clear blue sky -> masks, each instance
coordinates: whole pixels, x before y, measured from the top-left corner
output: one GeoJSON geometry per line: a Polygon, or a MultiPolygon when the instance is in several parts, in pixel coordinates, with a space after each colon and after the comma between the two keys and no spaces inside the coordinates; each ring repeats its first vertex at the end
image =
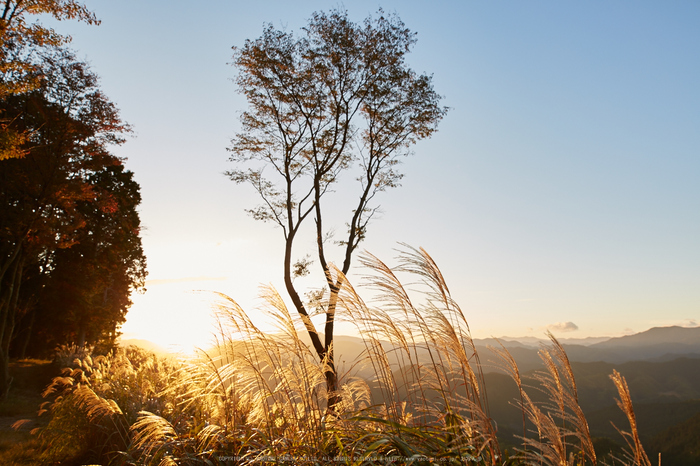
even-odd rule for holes
{"type": "MultiPolygon", "coordinates": [[[[617,335],[663,325],[693,325],[700,320],[700,5],[699,1],[654,2],[456,1],[450,2],[345,2],[351,17],[359,21],[379,8],[397,13],[419,39],[408,61],[415,71],[433,73],[435,87],[451,110],[434,138],[420,143],[402,167],[406,175],[402,187],[381,198],[384,214],[371,227],[365,249],[391,262],[398,241],[426,248],[436,259],[468,317],[475,337],[541,335],[549,325],[571,322],[578,328],[564,336],[617,335]]],[[[104,23],[96,28],[66,21],[55,28],[74,37],[73,45],[101,77],[103,88],[138,134],[117,150],[142,186],[144,239],[151,280],[146,296],[138,296],[123,331],[163,343],[200,340],[210,331],[205,296],[185,293],[188,289],[217,289],[252,309],[258,283],[271,283],[281,289],[281,232],[248,218],[242,210],[257,203],[252,192],[227,180],[222,172],[230,168],[226,147],[238,128],[237,116],[246,106],[232,82],[231,47],[259,36],[265,21],[297,32],[313,11],[334,8],[337,2],[141,1],[86,1],[104,23]]]]}

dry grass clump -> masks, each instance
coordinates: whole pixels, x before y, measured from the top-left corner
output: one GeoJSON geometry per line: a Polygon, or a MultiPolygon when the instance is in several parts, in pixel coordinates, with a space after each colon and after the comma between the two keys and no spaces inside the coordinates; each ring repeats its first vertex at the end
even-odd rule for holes
{"type": "Polygon", "coordinates": [[[651,466],[651,463],[644,450],[639,437],[634,410],[632,404],[630,393],[625,378],[621,376],[616,369],[610,377],[614,383],[618,391],[620,397],[617,401],[617,404],[627,417],[630,427],[630,432],[623,431],[616,427],[616,428],[624,438],[628,447],[624,459],[619,459],[620,463],[624,463],[636,466],[651,466]]]}
{"type": "Polygon", "coordinates": [[[90,347],[63,346],[57,352],[56,360],[66,366],[44,391],[43,396],[48,399],[41,407],[39,414],[52,416],[46,427],[35,431],[43,443],[45,461],[94,461],[107,459],[111,462],[122,462],[130,457],[127,452],[131,449],[129,428],[136,420],[141,410],[150,409],[166,412],[178,411],[177,406],[162,395],[175,379],[176,367],[171,363],[143,350],[133,347],[118,350],[106,356],[94,356],[90,347]]]}
{"type": "MultiPolygon", "coordinates": [[[[155,465],[178,464],[426,464],[437,462],[448,464],[581,466],[599,464],[578,398],[576,383],[565,351],[551,334],[552,345],[539,352],[546,369],[535,375],[534,388],[545,393],[547,402],[534,402],[512,356],[503,348],[496,352],[520,390],[516,403],[523,412],[522,446],[508,459],[500,449],[496,427],[490,416],[481,364],[464,314],[453,298],[437,265],[424,250],[407,249],[399,258],[399,266],[392,268],[370,254],[360,259],[370,273],[364,281],[375,296],[367,302],[346,279],[339,295],[337,318],[355,324],[364,344],[364,352],[345,372],[338,374],[340,393],[328,394],[325,381],[326,361],[319,361],[306,340],[304,326],[297,313],[290,313],[280,295],[270,286],[262,290],[266,305],[260,309],[276,327],[276,332],[263,332],[237,303],[225,295],[217,295],[218,337],[214,349],[175,365],[133,350],[93,359],[89,352],[76,357],[69,350],[62,356],[70,365],[46,391],[56,397],[50,408],[54,418],[42,436],[52,447],[71,443],[92,446],[90,460],[124,464],[155,465]],[[340,404],[329,411],[328,400],[340,396],[340,404]]],[[[641,446],[625,380],[617,372],[612,377],[620,392],[620,405],[630,418],[629,455],[619,463],[650,466],[641,446]]]]}
{"type": "Polygon", "coordinates": [[[526,464],[534,464],[560,466],[598,464],[587,421],[579,404],[577,388],[572,368],[563,348],[552,334],[547,333],[553,345],[548,348],[542,348],[539,353],[545,367],[545,371],[538,371],[534,377],[535,389],[545,393],[547,401],[537,404],[528,393],[515,361],[504,347],[495,350],[496,355],[501,359],[503,366],[517,384],[519,392],[519,398],[516,403],[523,413],[523,423],[522,448],[517,449],[515,457],[526,464]],[[528,432],[527,421],[531,427],[528,432]]]}
{"type": "MultiPolygon", "coordinates": [[[[236,457],[245,462],[264,462],[266,458],[311,458],[334,447],[330,428],[346,421],[344,417],[327,414],[328,398],[324,376],[325,366],[302,340],[300,322],[289,312],[280,296],[270,287],[263,290],[267,305],[263,310],[277,326],[277,332],[270,334],[260,330],[238,304],[221,294],[217,309],[219,320],[219,339],[214,351],[203,353],[185,364],[179,388],[183,390],[181,401],[186,407],[195,407],[207,424],[194,441],[213,456],[227,456],[236,457]]],[[[343,401],[336,412],[349,413],[368,407],[369,397],[366,383],[358,379],[345,379],[341,389],[343,401]]],[[[142,441],[152,444],[166,441],[147,434],[150,424],[145,421],[139,425],[134,425],[132,430],[142,441]]]]}
{"type": "Polygon", "coordinates": [[[353,453],[363,455],[379,453],[387,457],[455,459],[478,458],[485,464],[496,464],[501,456],[494,427],[490,419],[479,360],[465,316],[452,297],[439,269],[427,253],[414,250],[401,256],[399,266],[392,269],[374,256],[364,255],[360,262],[374,274],[366,278],[368,287],[376,292],[373,306],[368,305],[349,283],[340,293],[340,306],[344,318],[356,324],[365,345],[365,362],[371,366],[375,375],[369,382],[374,397],[372,404],[378,407],[376,415],[357,417],[364,422],[369,422],[377,432],[351,441],[353,453]],[[414,290],[407,289],[398,277],[403,273],[420,279],[414,290]]]}

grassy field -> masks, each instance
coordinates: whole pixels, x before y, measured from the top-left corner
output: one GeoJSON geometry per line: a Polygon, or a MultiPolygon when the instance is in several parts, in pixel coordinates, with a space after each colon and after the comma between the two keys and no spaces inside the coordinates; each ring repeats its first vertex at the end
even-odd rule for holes
{"type": "MultiPolygon", "coordinates": [[[[451,297],[438,267],[424,251],[406,252],[399,267],[392,269],[370,255],[362,261],[375,274],[367,289],[373,293],[371,306],[347,283],[339,296],[343,319],[356,324],[365,349],[360,358],[339,370],[340,404],[329,407],[324,374],[326,367],[307,345],[304,327],[297,315],[289,312],[275,289],[264,289],[267,317],[278,326],[275,333],[262,332],[236,302],[221,294],[218,305],[219,337],[216,349],[188,360],[173,361],[133,347],[98,356],[88,348],[64,347],[55,356],[61,371],[44,391],[48,420],[38,426],[40,442],[25,432],[7,433],[7,443],[24,442],[3,452],[5,464],[33,464],[19,456],[23,450],[38,464],[188,465],[237,464],[402,464],[539,465],[576,466],[606,464],[651,466],[639,439],[631,398],[625,379],[615,371],[610,375],[625,420],[619,441],[628,447],[614,458],[604,454],[605,442],[594,441],[581,408],[572,367],[562,346],[552,337],[550,346],[539,351],[545,368],[526,380],[506,348],[496,349],[501,365],[517,388],[514,404],[521,410],[522,422],[517,443],[506,450],[490,412],[480,360],[463,313],[451,297]]],[[[13,369],[22,372],[13,403],[2,405],[13,421],[28,415],[39,404],[39,388],[50,379],[51,366],[44,362],[21,362],[13,369]]]]}

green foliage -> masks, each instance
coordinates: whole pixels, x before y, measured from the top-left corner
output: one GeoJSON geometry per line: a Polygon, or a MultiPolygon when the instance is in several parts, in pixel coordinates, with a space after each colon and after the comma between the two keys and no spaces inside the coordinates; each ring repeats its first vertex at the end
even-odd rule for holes
{"type": "MultiPolygon", "coordinates": [[[[678,402],[635,403],[635,410],[639,423],[639,431],[643,439],[650,440],[664,431],[687,420],[695,415],[700,414],[700,399],[678,402]]],[[[610,405],[604,408],[588,412],[588,418],[594,435],[610,437],[615,436],[616,432],[611,422],[618,426],[624,424],[625,420],[622,413],[614,409],[614,406],[610,405]]]]}
{"type": "Polygon", "coordinates": [[[666,464],[678,466],[688,466],[700,464],[700,412],[683,422],[669,428],[654,437],[649,443],[649,450],[653,452],[660,452],[662,460],[662,464],[666,464]]]}

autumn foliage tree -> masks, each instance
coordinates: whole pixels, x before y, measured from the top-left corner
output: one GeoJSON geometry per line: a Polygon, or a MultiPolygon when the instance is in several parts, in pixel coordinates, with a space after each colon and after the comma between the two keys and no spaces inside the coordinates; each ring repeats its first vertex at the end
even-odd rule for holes
{"type": "Polygon", "coordinates": [[[49,354],[57,345],[67,342],[74,342],[82,346],[88,342],[108,347],[113,346],[118,335],[118,326],[125,322],[126,313],[131,304],[131,291],[143,288],[146,275],[146,262],[140,239],[140,221],[137,208],[141,201],[139,185],[133,179],[133,173],[125,169],[121,163],[114,163],[84,177],[92,192],[93,198],[77,202],[76,209],[84,224],[74,235],[75,244],[68,248],[59,248],[52,252],[40,292],[36,298],[36,304],[27,308],[23,314],[13,350],[19,356],[49,354]]]}
{"type": "MultiPolygon", "coordinates": [[[[9,385],[7,367],[10,348],[19,328],[32,330],[25,317],[31,316],[39,302],[47,297],[63,282],[64,288],[73,287],[72,300],[51,302],[50,312],[62,319],[92,319],[85,312],[100,312],[100,305],[109,311],[113,323],[122,322],[131,286],[143,286],[145,260],[140,246],[138,214],[135,209],[140,200],[138,188],[129,172],[123,169],[121,160],[110,153],[110,147],[123,142],[130,129],[120,118],[117,108],[100,90],[96,75],[70,52],[61,48],[44,52],[36,68],[43,72],[39,87],[28,92],[7,95],[0,102],[2,111],[11,117],[12,129],[29,136],[22,146],[25,156],[0,161],[0,393],[5,393],[9,385]],[[123,294],[116,301],[109,290],[123,294]]],[[[94,332],[92,327],[75,325],[78,333],[94,332]]]]}
{"type": "MultiPolygon", "coordinates": [[[[362,24],[352,23],[346,11],[336,10],[327,13],[314,13],[300,37],[268,25],[260,37],[234,49],[234,63],[238,71],[236,82],[248,101],[248,109],[241,117],[242,130],[232,141],[230,160],[237,166],[227,173],[234,182],[250,184],[262,200],[261,205],[248,211],[255,219],[271,222],[282,229],[285,247],[283,269],[285,287],[308,332],[318,357],[327,364],[326,378],[330,410],[338,402],[337,383],[332,344],[338,293],[351,266],[353,254],[367,234],[369,222],[377,211],[376,196],[387,189],[399,186],[402,175],[396,167],[415,142],[431,135],[446,112],[433,88],[430,76],[416,74],[404,60],[417,38],[395,15],[386,15],[381,9],[376,18],[369,17],[362,24]],[[322,337],[311,318],[311,310],[294,283],[295,275],[304,274],[311,264],[307,259],[295,260],[295,249],[302,225],[312,220],[316,246],[314,254],[325,278],[326,297],[322,305],[325,321],[322,337]],[[338,189],[344,171],[356,176],[354,205],[347,211],[347,230],[341,239],[330,241],[331,229],[327,223],[330,212],[337,214],[340,206],[326,195],[338,189]],[[331,266],[333,253],[338,253],[338,275],[331,266]]],[[[351,187],[346,178],[341,188],[351,187]]]]}
{"type": "MultiPolygon", "coordinates": [[[[58,20],[77,20],[92,24],[99,24],[98,18],[82,4],[74,0],[3,0],[0,4],[0,99],[13,95],[25,93],[38,88],[43,77],[37,56],[49,49],[59,48],[70,41],[70,37],[59,33],[37,21],[33,22],[29,20],[32,16],[49,15],[58,20]]],[[[29,134],[19,132],[12,124],[12,116],[0,113],[0,160],[25,156],[26,152],[22,147],[27,140],[29,134]]]]}

